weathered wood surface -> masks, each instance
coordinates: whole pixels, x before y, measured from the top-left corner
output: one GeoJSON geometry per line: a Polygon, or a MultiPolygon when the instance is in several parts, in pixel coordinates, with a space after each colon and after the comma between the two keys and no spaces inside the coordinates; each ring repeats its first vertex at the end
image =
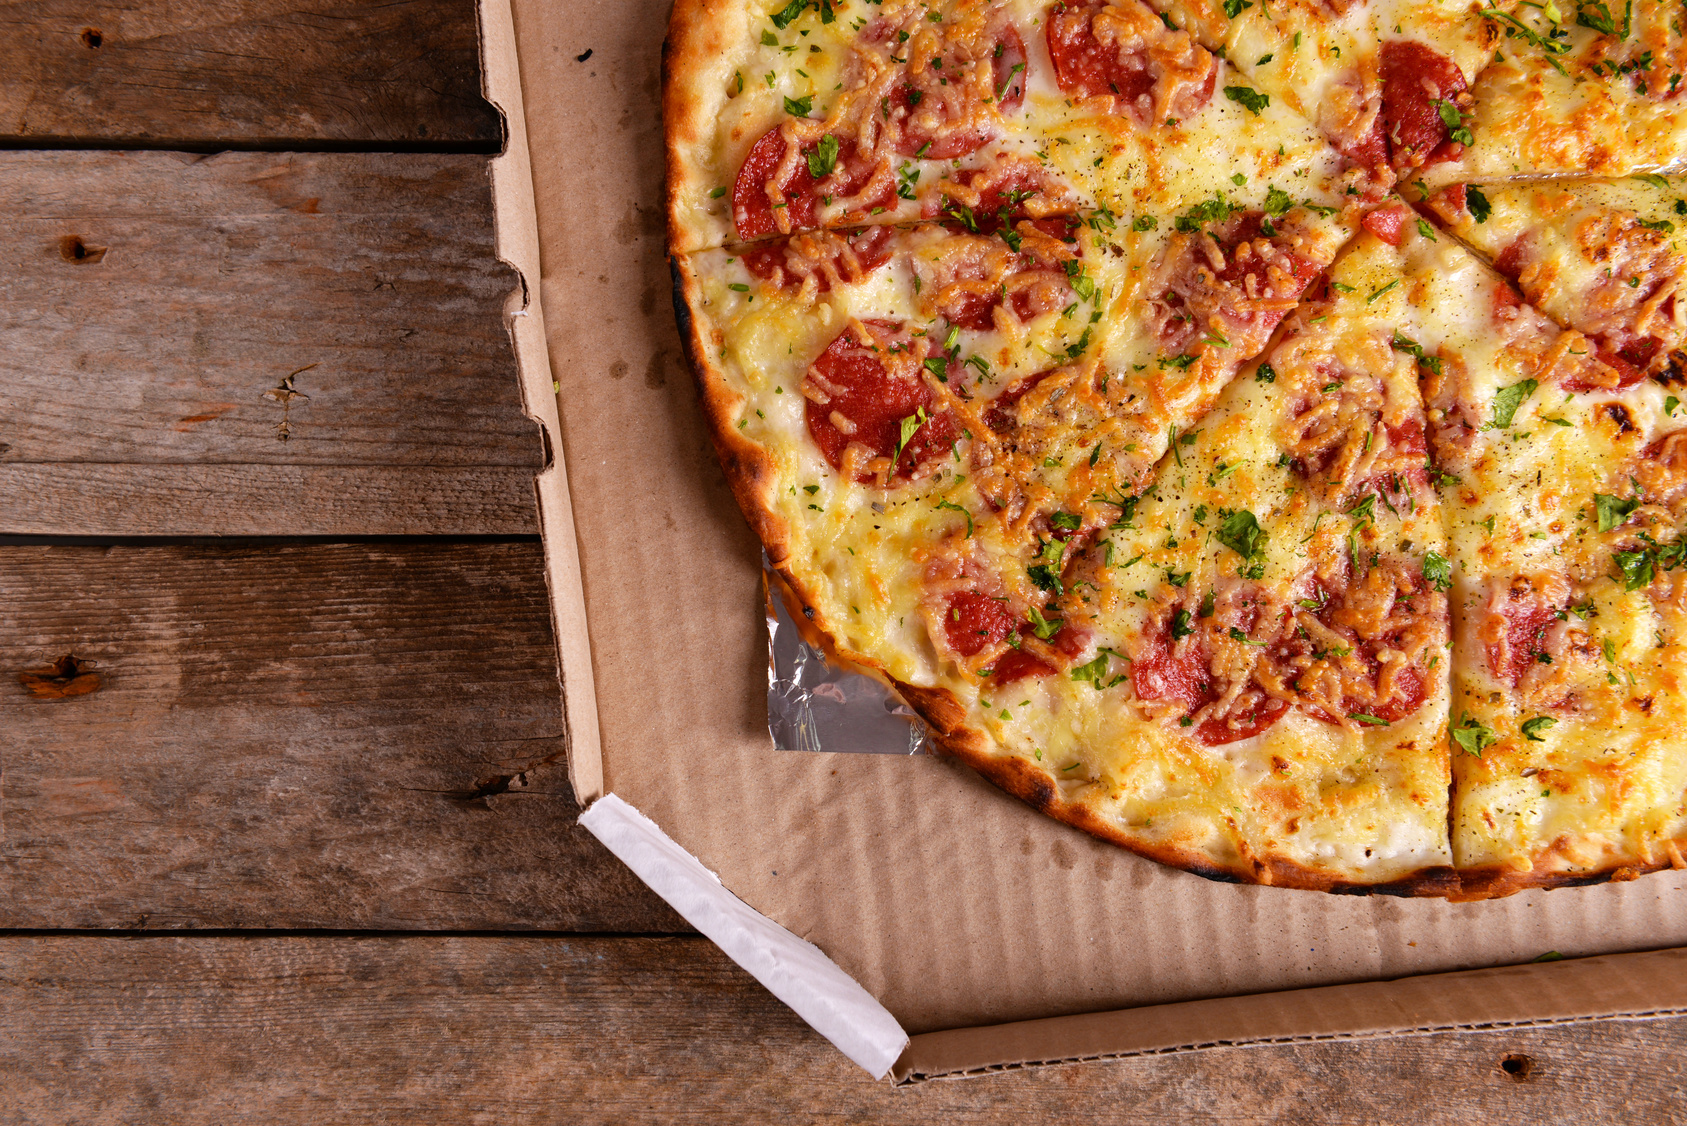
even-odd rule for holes
{"type": "Polygon", "coordinates": [[[298,1122],[318,1123],[973,1122],[1020,1126],[1087,1121],[1363,1123],[1679,1123],[1687,1106],[1678,1047],[1687,1021],[1616,1022],[1386,1040],[1230,1049],[1070,1066],[895,1089],[871,1081],[702,938],[468,937],[10,937],[0,938],[0,1114],[15,1124],[298,1122]]]}
{"type": "Polygon", "coordinates": [[[480,97],[474,0],[182,0],[144,5],[10,0],[0,4],[0,146],[31,147],[68,143],[155,147],[309,149],[336,145],[375,148],[448,147],[493,152],[502,138],[497,114],[480,97]]]}
{"type": "Polygon", "coordinates": [[[531,477],[544,459],[537,427],[522,413],[518,378],[501,314],[518,281],[495,256],[485,160],[476,156],[234,153],[205,158],[172,153],[0,153],[0,422],[0,534],[514,534],[536,532],[531,477]]]}
{"type": "Polygon", "coordinates": [[[688,927],[575,823],[578,811],[567,783],[560,698],[539,543],[419,541],[410,544],[175,547],[0,547],[0,927],[494,929],[682,931],[688,927]],[[71,654],[97,663],[98,691],[55,700],[30,693],[17,675],[71,654]]]}

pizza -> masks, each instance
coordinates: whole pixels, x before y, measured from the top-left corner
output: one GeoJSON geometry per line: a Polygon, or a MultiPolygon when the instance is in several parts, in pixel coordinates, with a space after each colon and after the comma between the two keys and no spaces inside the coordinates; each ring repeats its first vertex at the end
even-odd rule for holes
{"type": "Polygon", "coordinates": [[[1048,814],[1151,858],[1213,878],[1288,887],[1473,899],[1686,866],[1687,645],[1687,310],[1676,299],[1687,258],[1687,183],[1674,182],[1680,15],[1660,5],[1505,6],[1383,0],[677,0],[664,59],[669,254],[682,333],[725,476],[796,607],[841,658],[887,681],[928,721],[935,746],[1048,814]]]}

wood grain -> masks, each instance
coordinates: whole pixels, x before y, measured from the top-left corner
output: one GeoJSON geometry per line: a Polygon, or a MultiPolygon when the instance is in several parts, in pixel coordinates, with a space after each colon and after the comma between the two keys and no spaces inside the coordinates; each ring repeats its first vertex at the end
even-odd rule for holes
{"type": "Polygon", "coordinates": [[[152,147],[312,149],[336,144],[383,148],[447,147],[492,153],[501,141],[499,118],[480,97],[474,0],[180,0],[166,4],[71,3],[66,0],[0,3],[0,144],[24,148],[67,143],[152,147]]]}
{"type": "Polygon", "coordinates": [[[973,1122],[1023,1126],[1092,1120],[1336,1123],[1655,1123],[1681,1120],[1684,1074],[1674,1051],[1687,1019],[1592,1024],[1372,1041],[1229,1049],[1020,1072],[898,1089],[870,1080],[704,940],[696,938],[476,937],[12,937],[0,939],[0,1101],[9,1123],[449,1122],[973,1122]]]}
{"type": "Polygon", "coordinates": [[[166,153],[0,153],[0,295],[0,484],[17,485],[0,504],[0,530],[92,535],[185,534],[208,530],[262,534],[355,534],[380,531],[465,534],[533,532],[531,476],[544,459],[537,427],[522,413],[517,372],[501,314],[518,281],[495,257],[485,161],[471,156],[234,154],[205,158],[166,153]],[[418,468],[407,501],[377,513],[381,500],[397,491],[393,467],[418,468]],[[267,474],[270,483],[245,496],[235,490],[267,474]],[[122,466],[191,467],[128,472],[122,466]]]}
{"type": "Polygon", "coordinates": [[[86,529],[128,536],[266,536],[281,533],[304,536],[437,535],[521,535],[538,533],[530,467],[417,467],[274,465],[0,464],[0,534],[31,535],[86,534],[86,529]]]}
{"type": "Polygon", "coordinates": [[[523,929],[682,931],[688,927],[575,823],[578,810],[566,782],[564,730],[539,544],[429,540],[411,544],[175,547],[0,547],[0,927],[523,929]],[[17,678],[68,653],[97,663],[99,691],[66,699],[37,699],[17,678]]]}

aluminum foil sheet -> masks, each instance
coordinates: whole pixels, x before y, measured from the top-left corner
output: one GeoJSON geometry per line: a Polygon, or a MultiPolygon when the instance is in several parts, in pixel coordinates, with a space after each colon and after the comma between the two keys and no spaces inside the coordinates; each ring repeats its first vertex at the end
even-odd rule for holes
{"type": "Polygon", "coordinates": [[[777,577],[764,568],[769,665],[768,702],[769,729],[776,748],[786,750],[884,754],[913,754],[926,752],[927,730],[922,720],[883,683],[868,675],[840,667],[819,649],[806,642],[791,617],[777,577]]]}

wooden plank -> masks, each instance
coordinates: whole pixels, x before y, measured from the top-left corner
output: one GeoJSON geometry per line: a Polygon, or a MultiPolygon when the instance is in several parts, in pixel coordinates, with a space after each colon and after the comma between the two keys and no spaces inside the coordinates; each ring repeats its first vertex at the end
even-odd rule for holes
{"type": "Polygon", "coordinates": [[[173,0],[168,4],[73,3],[68,0],[8,0],[0,5],[0,144],[20,147],[99,143],[132,147],[252,147],[308,149],[333,144],[375,147],[450,147],[491,153],[500,145],[499,117],[480,97],[474,0],[173,0]]]}
{"type": "Polygon", "coordinates": [[[1680,1121],[1682,1075],[1678,1054],[1687,1020],[1603,1023],[1386,1040],[1224,1049],[1016,1073],[897,1089],[871,1081],[705,941],[697,938],[473,937],[149,937],[137,939],[12,936],[0,940],[0,1102],[12,1123],[302,1121],[317,1123],[566,1122],[971,1122],[1029,1126],[1077,1121],[1371,1122],[1527,1124],[1680,1121]]]}
{"type": "Polygon", "coordinates": [[[533,469],[517,467],[434,467],[328,466],[0,464],[0,534],[52,535],[87,530],[127,535],[199,535],[264,536],[282,531],[302,536],[430,535],[525,535],[539,532],[532,492],[533,469]]]}
{"type": "Polygon", "coordinates": [[[275,928],[686,930],[686,925],[575,823],[578,811],[566,781],[560,693],[538,542],[418,541],[369,545],[0,548],[0,927],[275,928]],[[96,663],[97,691],[61,698],[18,675],[71,654],[96,663]]]}
{"type": "MultiPolygon", "coordinates": [[[[0,500],[0,530],[98,535],[185,534],[211,527],[242,502],[231,490],[213,499],[193,487],[211,465],[273,467],[275,479],[333,465],[334,498],[316,489],[260,488],[237,530],[271,534],[363,532],[372,496],[395,491],[393,467],[418,467],[412,498],[386,515],[382,528],[406,532],[497,533],[532,530],[530,477],[544,459],[537,427],[522,413],[517,373],[501,313],[519,282],[495,256],[485,160],[473,156],[231,153],[205,159],[170,153],[0,153],[0,367],[0,469],[48,488],[23,504],[0,500]],[[175,476],[121,471],[125,465],[198,467],[175,476]],[[68,463],[101,466],[87,471],[43,469],[68,463]],[[90,476],[103,482],[96,496],[81,493],[90,476]],[[153,485],[175,492],[160,504],[153,485]]],[[[232,487],[263,475],[248,469],[227,474],[232,487]]]]}

